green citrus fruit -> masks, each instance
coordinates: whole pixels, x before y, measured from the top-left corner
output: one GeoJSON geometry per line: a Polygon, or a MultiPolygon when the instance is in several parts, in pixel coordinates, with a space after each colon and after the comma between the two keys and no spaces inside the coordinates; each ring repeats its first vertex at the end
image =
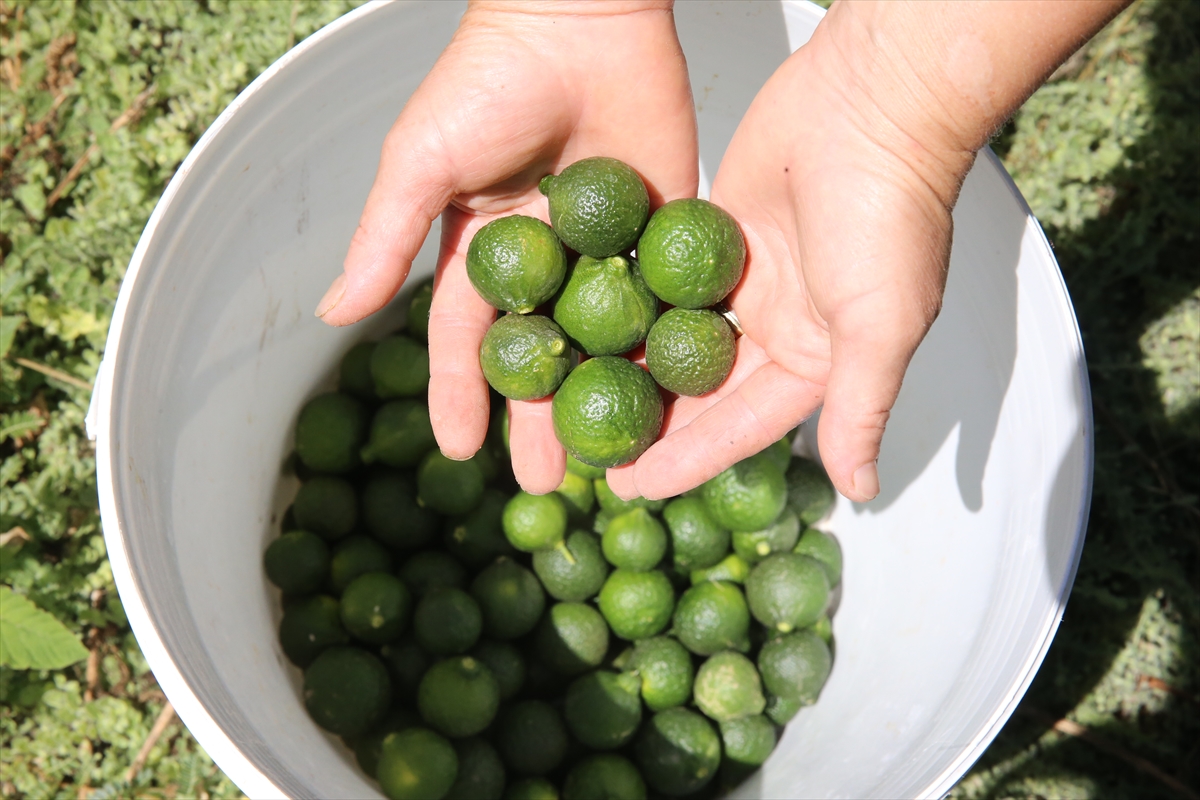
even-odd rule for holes
{"type": "Polygon", "coordinates": [[[375,347],[375,342],[362,342],[352,347],[343,357],[339,366],[339,375],[338,390],[362,400],[370,402],[377,400],[373,379],[370,372],[370,359],[375,347]]]}
{"type": "Polygon", "coordinates": [[[552,605],[539,624],[534,639],[535,651],[539,658],[557,672],[564,675],[575,675],[598,666],[606,655],[609,641],[609,630],[602,615],[589,605],[575,602],[564,602],[552,605]]]}
{"type": "Polygon", "coordinates": [[[644,183],[635,170],[619,160],[605,157],[593,157],[574,162],[557,176],[546,176],[539,184],[539,188],[548,200],[550,217],[554,230],[570,248],[594,258],[604,258],[631,248],[637,241],[646,223],[649,210],[649,196],[644,183]]]}
{"type": "Polygon", "coordinates": [[[766,705],[759,674],[753,663],[742,654],[724,650],[706,659],[697,672],[694,689],[696,705],[710,718],[722,722],[762,713],[766,705]]]}
{"type": "Polygon", "coordinates": [[[377,768],[377,778],[384,792],[390,800],[427,800],[431,798],[444,798],[456,781],[458,772],[458,760],[455,750],[448,740],[426,728],[410,728],[389,734],[383,741],[377,768]]]}
{"type": "Polygon", "coordinates": [[[361,575],[353,580],[346,588],[340,600],[340,612],[343,625],[352,635],[369,644],[385,644],[399,638],[408,624],[412,606],[411,594],[402,580],[387,573],[375,572],[361,575]]]}
{"type": "Polygon", "coordinates": [[[840,581],[842,569],[842,552],[837,540],[832,535],[810,527],[801,536],[793,551],[794,553],[808,556],[816,560],[826,572],[830,587],[836,586],[840,581]]]}
{"type": "Polygon", "coordinates": [[[363,487],[361,503],[363,520],[366,528],[377,540],[394,549],[408,550],[426,545],[431,541],[437,531],[440,520],[434,510],[418,504],[415,487],[408,474],[389,470],[382,470],[372,474],[363,487]]]}
{"type": "Polygon", "coordinates": [[[332,646],[349,644],[350,638],[340,621],[340,607],[337,599],[324,595],[315,595],[300,600],[288,606],[284,612],[280,625],[279,636],[282,649],[289,660],[298,667],[305,668],[325,649],[332,646]]]}
{"type": "Polygon", "coordinates": [[[447,550],[471,568],[478,569],[504,555],[509,555],[515,552],[505,536],[502,526],[502,515],[509,498],[497,489],[485,489],[478,506],[467,515],[447,521],[444,543],[447,550]]]}
{"type": "Polygon", "coordinates": [[[831,645],[833,638],[831,620],[829,616],[822,616],[815,624],[808,629],[819,636],[827,645],[831,645]]]}
{"type": "Polygon", "coordinates": [[[476,457],[462,461],[451,460],[436,449],[426,455],[417,471],[418,503],[444,514],[457,515],[469,513],[480,503],[485,486],[483,472],[476,457]]]}
{"type": "Polygon", "coordinates": [[[370,369],[377,396],[382,399],[417,396],[425,391],[429,381],[429,352],[425,345],[407,336],[393,335],[379,341],[371,354],[370,369]]]}
{"type": "Polygon", "coordinates": [[[759,714],[721,722],[719,726],[724,754],[722,766],[722,777],[725,782],[735,785],[743,780],[752,772],[764,763],[774,749],[777,741],[776,729],[768,717],[759,714]]]}
{"type": "Polygon", "coordinates": [[[495,741],[506,766],[516,774],[524,776],[543,775],[553,770],[562,762],[568,747],[568,735],[560,716],[550,704],[536,700],[527,700],[516,703],[502,711],[497,723],[495,741]]]}
{"type": "Polygon", "coordinates": [[[293,512],[296,525],[301,529],[310,531],[328,541],[334,541],[345,537],[353,531],[358,521],[358,498],[353,486],[347,481],[337,477],[317,476],[303,483],[297,492],[293,505],[293,512]]]}
{"type": "Polygon", "coordinates": [[[303,692],[306,707],[313,720],[324,729],[341,736],[356,736],[364,733],[383,716],[391,701],[391,686],[387,670],[377,657],[366,651],[355,647],[337,646],[323,650],[305,670],[303,692]]]}
{"type": "Polygon", "coordinates": [[[503,800],[559,800],[560,796],[554,784],[543,778],[526,778],[510,783],[503,796],[503,800]]]}
{"type": "Polygon", "coordinates": [[[407,709],[394,708],[366,734],[347,741],[355,752],[356,760],[360,767],[369,777],[376,778],[378,762],[382,752],[382,741],[392,733],[419,726],[421,721],[417,715],[407,709]]]}
{"type": "Polygon", "coordinates": [[[819,562],[807,556],[781,552],[769,557],[755,566],[746,580],[745,589],[750,609],[756,619],[769,628],[785,633],[813,625],[825,611],[829,595],[829,583],[824,570],[819,562]]]}
{"type": "Polygon", "coordinates": [[[793,457],[792,452],[792,443],[795,437],[795,429],[779,440],[770,445],[762,451],[764,455],[771,459],[786,473],[791,463],[793,457]]]}
{"type": "Polygon", "coordinates": [[[366,434],[367,416],[364,406],[357,400],[345,394],[333,392],[320,395],[308,401],[301,410],[295,430],[295,450],[302,463],[311,470],[321,473],[344,473],[355,469],[360,463],[359,452],[366,434]]]}
{"type": "Polygon", "coordinates": [[[662,559],[667,549],[667,534],[661,523],[644,508],[637,508],[614,517],[603,534],[602,547],[605,558],[617,568],[635,571],[644,571],[654,568],[662,559]]]}
{"type": "Polygon", "coordinates": [[[571,354],[566,335],[555,321],[540,315],[509,314],[500,317],[490,326],[480,345],[480,365],[486,379],[493,389],[508,399],[528,401],[548,396],[556,390],[571,369],[571,354]]]}
{"type": "Polygon", "coordinates": [[[372,572],[390,572],[392,568],[392,555],[386,548],[370,537],[359,535],[353,535],[341,541],[334,548],[330,562],[330,586],[336,594],[340,595],[351,582],[360,575],[372,572]]]}
{"type": "Polygon", "coordinates": [[[569,730],[584,746],[597,750],[611,750],[621,747],[636,733],[642,717],[642,707],[639,695],[639,682],[636,676],[601,670],[596,670],[578,678],[569,685],[564,702],[564,716],[569,730]]]}
{"type": "Polygon", "coordinates": [[[746,253],[745,243],[737,223],[727,212],[710,202],[699,199],[678,199],[666,203],[653,214],[638,242],[638,253],[645,279],[656,295],[669,304],[683,308],[696,309],[709,307],[722,300],[737,285],[742,275],[746,253]]]}
{"type": "Polygon", "coordinates": [[[484,639],[477,643],[476,647],[471,651],[471,655],[488,667],[496,679],[501,700],[507,700],[517,695],[525,683],[526,670],[524,658],[516,647],[507,642],[484,639]]]}
{"type": "Polygon", "coordinates": [[[693,586],[683,593],[676,607],[673,621],[674,633],[683,645],[696,654],[706,656],[728,649],[743,651],[748,650],[750,614],[741,589],[734,584],[722,581],[703,581],[693,586]]]}
{"type": "Polygon", "coordinates": [[[419,400],[400,399],[387,402],[379,407],[372,420],[368,441],[360,452],[362,460],[367,464],[380,463],[391,467],[404,468],[416,466],[425,455],[436,447],[427,404],[419,400]]]}
{"type": "Polygon", "coordinates": [[[690,584],[695,585],[705,581],[726,581],[743,584],[750,573],[751,567],[737,553],[732,553],[712,567],[692,571],[690,575],[690,584]]]}
{"type": "Polygon", "coordinates": [[[815,702],[831,671],[832,660],[829,648],[817,634],[810,630],[800,630],[769,641],[763,645],[758,657],[759,670],[768,693],[775,696],[798,701],[804,706],[815,702]]]}
{"type": "Polygon", "coordinates": [[[646,364],[653,378],[667,390],[684,396],[699,396],[712,391],[722,384],[731,372],[736,353],[733,331],[723,317],[707,309],[672,308],[661,316],[650,331],[646,341],[646,364]]]}
{"type": "Polygon", "coordinates": [[[667,503],[667,499],[651,500],[638,496],[627,501],[620,498],[613,492],[603,475],[593,482],[594,490],[597,501],[602,509],[614,516],[639,508],[643,508],[654,513],[661,512],[667,503]]]}
{"type": "Polygon", "coordinates": [[[743,560],[752,565],[757,563],[773,553],[788,552],[796,546],[800,533],[800,523],[796,513],[788,506],[772,524],[759,531],[740,531],[732,534],[732,545],[734,550],[743,560]]]}
{"type": "Polygon", "coordinates": [[[493,220],[479,230],[469,244],[466,262],[468,276],[477,293],[492,306],[505,311],[527,314],[552,298],[562,282],[566,272],[567,260],[562,243],[551,227],[537,219],[528,216],[514,215],[493,220]]]}
{"type": "Polygon", "coordinates": [[[554,302],[553,317],[576,349],[591,356],[616,355],[628,352],[645,340],[658,316],[659,301],[643,280],[638,263],[633,257],[615,255],[601,260],[581,255],[568,272],[567,277],[554,302]]]}
{"type": "Polygon", "coordinates": [[[645,800],[647,793],[646,785],[638,769],[627,759],[621,755],[606,753],[590,756],[580,761],[568,772],[563,789],[563,800],[645,800]]]}
{"type": "Polygon", "coordinates": [[[501,558],[481,571],[472,583],[471,592],[478,602],[483,615],[484,630],[489,637],[500,640],[509,640],[521,637],[533,630],[542,614],[545,606],[544,592],[535,575],[528,569],[507,558],[501,558]]]}
{"type": "Polygon", "coordinates": [[[329,574],[330,564],[330,554],[328,546],[320,537],[307,531],[297,530],[285,533],[271,543],[264,553],[263,560],[265,571],[269,580],[284,592],[290,594],[308,594],[319,590],[324,584],[329,574]]]}
{"type": "Polygon", "coordinates": [[[786,725],[800,710],[805,705],[801,700],[794,698],[789,698],[768,694],[767,699],[766,715],[777,725],[786,725]]]}
{"type": "Polygon", "coordinates": [[[783,473],[771,459],[759,454],[736,463],[705,483],[702,490],[704,500],[710,513],[718,523],[732,531],[754,531],[762,529],[773,523],[783,510],[787,500],[787,486],[783,473]]]}
{"type": "Polygon", "coordinates": [[[656,384],[648,373],[628,360],[613,356],[601,356],[583,362],[567,376],[552,400],[552,416],[555,433],[568,452],[581,461],[599,467],[613,467],[632,461],[644,452],[658,436],[663,420],[663,403],[656,384]]]}
{"type": "Polygon", "coordinates": [[[464,567],[450,554],[440,550],[426,550],[414,554],[403,563],[398,572],[399,577],[413,594],[419,597],[433,589],[442,587],[465,588],[467,573],[464,567]]]}
{"type": "Polygon", "coordinates": [[[599,595],[599,608],[614,633],[621,638],[632,641],[655,636],[667,626],[674,608],[674,590],[668,577],[661,571],[636,572],[619,569],[609,575],[599,595]]]}
{"type": "Polygon", "coordinates": [[[533,568],[548,593],[558,601],[583,601],[594,597],[600,590],[608,574],[609,569],[601,550],[600,541],[592,534],[585,531],[573,531],[565,541],[566,552],[572,556],[573,564],[560,548],[540,551],[533,555],[533,568]]]}
{"type": "Polygon", "coordinates": [[[682,796],[694,793],[705,787],[714,777],[720,764],[721,744],[718,735],[709,722],[700,714],[684,708],[672,708],[655,714],[642,729],[636,741],[634,753],[646,782],[655,790],[669,796],[682,796]]]}
{"type": "Polygon", "coordinates": [[[507,539],[515,548],[524,552],[536,552],[558,546],[563,540],[567,526],[567,509],[561,497],[556,493],[532,495],[520,490],[507,504],[503,513],[502,524],[507,539]]]}
{"type": "Polygon", "coordinates": [[[690,654],[677,640],[663,635],[638,641],[632,653],[631,665],[641,680],[641,695],[647,706],[653,711],[660,711],[685,704],[691,696],[694,677],[694,670],[690,654]]]}
{"type": "Polygon", "coordinates": [[[606,469],[602,467],[597,467],[585,464],[568,453],[567,456],[567,471],[590,481],[606,477],[606,469]]]}
{"type": "Polygon", "coordinates": [[[836,492],[824,469],[816,462],[803,458],[794,458],[786,473],[786,481],[788,489],[788,502],[797,512],[803,525],[811,525],[824,517],[832,508],[836,499],[836,492]]]}
{"type": "Polygon", "coordinates": [[[485,730],[496,716],[500,701],[498,682],[490,670],[481,662],[469,656],[448,658],[433,665],[424,675],[419,685],[417,696],[417,707],[424,721],[440,733],[453,738],[472,736],[485,730]]]}
{"type": "Polygon", "coordinates": [[[662,515],[670,533],[674,564],[677,569],[687,571],[705,569],[718,564],[728,551],[730,544],[730,533],[713,519],[702,499],[695,497],[680,497],[670,501],[663,510],[662,515]]]}
{"type": "Polygon", "coordinates": [[[581,523],[585,522],[595,503],[595,498],[593,482],[569,471],[564,474],[564,478],[556,491],[562,498],[566,506],[569,518],[572,522],[581,523]]]}
{"type": "Polygon", "coordinates": [[[457,778],[442,800],[501,800],[505,786],[506,778],[504,767],[497,751],[487,740],[479,737],[472,737],[452,742],[458,758],[458,771],[457,778]]]}
{"type": "Polygon", "coordinates": [[[414,633],[419,645],[432,654],[446,656],[464,653],[476,643],[482,630],[482,617],[479,606],[473,598],[462,590],[453,588],[437,588],[429,591],[418,603],[413,618],[414,633]]]}
{"type": "Polygon", "coordinates": [[[424,280],[416,286],[409,303],[405,326],[407,333],[415,339],[423,342],[428,340],[428,328],[433,289],[433,277],[424,280]]]}

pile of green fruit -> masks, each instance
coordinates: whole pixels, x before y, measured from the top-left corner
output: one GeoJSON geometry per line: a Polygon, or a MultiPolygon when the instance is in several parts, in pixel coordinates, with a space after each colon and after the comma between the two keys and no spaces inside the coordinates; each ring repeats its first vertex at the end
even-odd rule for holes
{"type": "Polygon", "coordinates": [[[831,668],[830,591],[840,580],[841,554],[834,538],[809,525],[828,513],[834,492],[819,465],[792,456],[787,438],[739,463],[691,493],[665,501],[622,501],[609,490],[603,470],[568,458],[569,471],[558,491],[538,497],[518,491],[509,466],[503,410],[494,419],[484,448],[468,462],[450,461],[435,446],[426,402],[429,284],[423,284],[412,299],[406,331],[350,349],[341,364],[339,389],[308,400],[296,421],[294,467],[302,483],[264,560],[266,575],[284,594],[279,639],[287,658],[304,671],[303,700],[315,723],[345,740],[362,768],[392,800],[595,799],[711,796],[740,782],[767,759],[785,722],[816,698],[831,668]]]}
{"type": "Polygon", "coordinates": [[[700,198],[669,201],[650,217],[648,192],[638,173],[618,159],[595,157],[576,162],[538,185],[548,200],[551,225],[529,216],[514,215],[493,220],[478,231],[469,245],[466,263],[469,278],[481,298],[505,313],[488,330],[480,349],[480,364],[491,387],[510,400],[532,400],[553,395],[552,416],[556,435],[569,454],[586,465],[611,468],[634,460],[659,437],[664,406],[657,386],[679,395],[698,396],[718,388],[731,371],[735,356],[734,332],[721,314],[711,308],[725,298],[742,277],[746,251],[741,232],[730,214],[700,198]],[[644,343],[648,373],[622,356],[644,343]],[[589,358],[573,369],[572,350],[589,358]],[[674,306],[660,316],[660,301],[674,306]]]}

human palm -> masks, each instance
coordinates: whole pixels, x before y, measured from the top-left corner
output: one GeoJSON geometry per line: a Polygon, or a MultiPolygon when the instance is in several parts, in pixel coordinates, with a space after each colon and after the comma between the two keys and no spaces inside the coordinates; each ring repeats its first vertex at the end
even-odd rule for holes
{"type": "MultiPolygon", "coordinates": [[[[548,220],[545,199],[537,192],[538,179],[584,157],[603,154],[629,163],[645,180],[654,207],[673,198],[696,195],[698,164],[695,118],[685,62],[668,8],[625,9],[620,3],[581,7],[585,12],[564,16],[521,12],[480,3],[468,10],[453,40],[398,117],[384,144],[380,167],[340,276],[322,301],[318,314],[327,323],[346,326],[376,312],[397,293],[436,216],[442,215],[442,238],[429,325],[431,371],[429,401],[434,431],[442,451],[452,458],[470,458],[484,442],[489,416],[488,389],[478,363],[478,347],[496,312],[473,291],[466,275],[465,259],[468,242],[479,228],[499,215],[526,214],[548,220]]],[[[551,491],[561,482],[566,458],[552,431],[547,401],[510,402],[513,467],[518,480],[531,492],[551,491]]]]}

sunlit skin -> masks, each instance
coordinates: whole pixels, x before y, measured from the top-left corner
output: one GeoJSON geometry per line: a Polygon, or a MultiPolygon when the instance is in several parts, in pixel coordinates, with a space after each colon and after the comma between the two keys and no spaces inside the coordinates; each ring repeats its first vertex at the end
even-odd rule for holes
{"type": "MultiPolygon", "coordinates": [[[[940,309],[952,234],[951,211],[978,149],[1053,69],[1127,4],[1121,0],[1031,0],[1027,2],[836,2],[808,44],[786,60],[758,94],[737,130],[713,183],[712,199],[739,220],[749,250],[744,278],[728,299],[744,330],[731,376],[709,396],[675,400],[660,439],[635,462],[607,472],[618,496],[660,498],[680,493],[768,445],[822,406],[818,437],[823,463],[838,490],[853,501],[867,501],[879,492],[875,459],[908,362],[940,309]]],[[[478,345],[496,313],[471,288],[464,271],[465,248],[476,230],[495,216],[522,212],[548,221],[546,203],[536,190],[537,180],[581,158],[601,154],[625,160],[646,179],[653,205],[696,194],[697,164],[695,114],[669,2],[473,3],[448,48],[397,119],[384,145],[380,168],[340,275],[317,309],[329,324],[348,325],[378,310],[398,291],[433,219],[442,214],[442,243],[430,321],[430,410],[438,445],[451,458],[469,458],[483,443],[488,420],[488,392],[478,364],[478,345]]],[[[551,427],[548,401],[510,402],[513,470],[526,492],[550,492],[561,482],[566,461],[551,427]]]]}

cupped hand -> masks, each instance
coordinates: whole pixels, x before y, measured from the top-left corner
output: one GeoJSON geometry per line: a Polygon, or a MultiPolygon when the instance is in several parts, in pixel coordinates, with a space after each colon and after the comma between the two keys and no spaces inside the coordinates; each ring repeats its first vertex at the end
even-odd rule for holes
{"type": "MultiPolygon", "coordinates": [[[[489,393],[478,362],[479,346],[496,313],[472,289],[465,271],[466,248],[477,229],[498,216],[526,214],[548,221],[546,202],[537,190],[537,180],[580,159],[601,154],[623,160],[641,173],[655,207],[672,198],[695,196],[698,177],[696,122],[685,61],[676,35],[669,1],[616,0],[600,4],[582,2],[472,3],[452,41],[402,111],[385,140],[378,172],[340,274],[318,306],[317,315],[331,325],[349,325],[381,309],[399,290],[435,218],[442,215],[442,235],[429,324],[431,421],[441,450],[450,458],[467,459],[483,445],[489,419],[489,393]]],[[[536,494],[554,490],[562,480],[566,456],[554,436],[547,401],[509,403],[514,474],[525,489],[536,494]]]]}
{"type": "Polygon", "coordinates": [[[748,255],[743,279],[727,300],[743,328],[734,369],[724,384],[708,396],[675,400],[661,439],[632,464],[609,471],[608,481],[618,496],[660,498],[680,493],[774,442],[822,406],[818,435],[821,458],[838,491],[854,501],[868,501],[879,492],[876,464],[882,435],[910,358],[939,311],[951,242],[951,213],[961,181],[974,158],[973,149],[930,146],[937,138],[910,130],[856,82],[855,71],[826,29],[819,28],[811,44],[794,53],[763,87],[740,124],[715,178],[711,198],[737,218],[746,239],[748,255]]]}

